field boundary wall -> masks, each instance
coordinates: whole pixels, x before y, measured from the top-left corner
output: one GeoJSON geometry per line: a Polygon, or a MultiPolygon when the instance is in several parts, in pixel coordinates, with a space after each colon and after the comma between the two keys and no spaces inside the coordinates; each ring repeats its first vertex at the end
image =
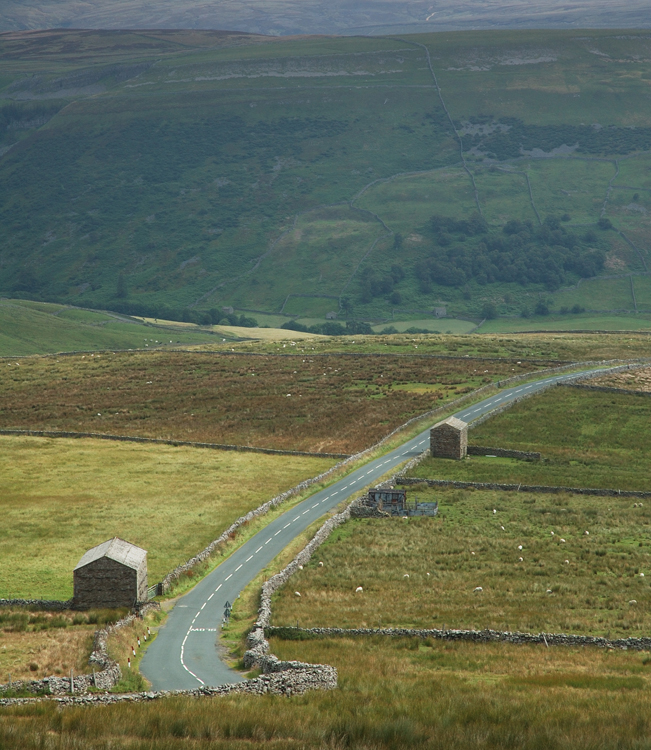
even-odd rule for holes
{"type": "Polygon", "coordinates": [[[414,477],[401,477],[396,480],[398,485],[405,486],[423,484],[432,487],[463,489],[494,490],[500,491],[548,494],[557,494],[561,493],[611,497],[651,498],[651,492],[613,489],[569,487],[563,486],[539,486],[518,484],[485,483],[448,480],[427,479],[414,477]]]}
{"type": "Polygon", "coordinates": [[[651,397],[651,391],[645,391],[612,387],[588,385],[576,382],[578,383],[571,383],[563,384],[565,387],[598,392],[612,393],[624,395],[631,395],[647,397],[651,397]]]}
{"type": "Polygon", "coordinates": [[[529,452],[516,450],[482,446],[467,446],[467,454],[478,456],[491,456],[511,458],[532,461],[539,461],[542,457],[540,452],[529,452]]]}
{"type": "Polygon", "coordinates": [[[277,635],[288,640],[297,640],[303,637],[309,638],[341,636],[345,637],[358,636],[382,636],[395,638],[414,637],[424,639],[435,639],[465,641],[484,643],[493,642],[501,642],[517,644],[537,644],[561,646],[594,646],[607,649],[636,650],[651,650],[651,637],[610,639],[604,637],[559,633],[542,633],[536,634],[514,631],[441,629],[371,628],[346,629],[342,628],[302,628],[275,626],[268,626],[265,630],[267,637],[277,635]]]}

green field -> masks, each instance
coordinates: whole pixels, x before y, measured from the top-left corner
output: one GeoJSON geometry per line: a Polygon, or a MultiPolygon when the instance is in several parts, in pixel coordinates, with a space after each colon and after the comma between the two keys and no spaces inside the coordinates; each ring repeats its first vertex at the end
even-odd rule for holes
{"type": "Polygon", "coordinates": [[[634,507],[630,498],[587,498],[575,495],[552,496],[478,491],[438,490],[409,487],[409,495],[423,501],[439,501],[438,518],[372,519],[350,522],[336,531],[304,570],[296,573],[274,602],[272,624],[280,626],[325,627],[389,627],[517,630],[528,632],[566,632],[618,636],[647,635],[651,621],[648,609],[651,593],[647,579],[651,564],[650,509],[634,507]]]}
{"type": "Polygon", "coordinates": [[[131,349],[157,348],[165,346],[191,345],[222,342],[225,336],[231,341],[233,334],[212,335],[193,326],[183,329],[177,327],[170,329],[142,325],[137,321],[115,314],[70,308],[61,305],[14,300],[0,299],[0,356],[15,356],[80,350],[131,349]]]}
{"type": "Polygon", "coordinates": [[[1,437],[0,470],[4,482],[0,505],[3,521],[0,555],[3,563],[0,575],[0,598],[69,598],[72,594],[72,571],[85,550],[117,535],[148,550],[149,583],[159,581],[176,566],[190,558],[223,532],[235,519],[304,479],[315,476],[334,464],[331,460],[222,452],[189,448],[110,443],[104,441],[1,437]]]}
{"type": "Polygon", "coordinates": [[[651,309],[649,278],[636,275],[636,302],[628,300],[622,279],[603,279],[603,294],[586,299],[580,277],[647,272],[650,238],[651,107],[645,94],[650,44],[644,33],[591,32],[590,38],[559,31],[462,32],[404,38],[252,39],[198,33],[65,32],[0,39],[2,120],[0,174],[5,207],[0,216],[4,237],[2,292],[171,319],[227,306],[260,310],[263,315],[320,318],[333,309],[346,318],[401,321],[400,308],[428,310],[445,303],[450,316],[482,317],[487,303],[501,316],[532,312],[540,296],[550,297],[552,312],[579,304],[591,312],[651,309]],[[442,243],[428,223],[432,215],[465,222],[481,209],[489,232],[478,240],[455,230],[442,243]],[[524,254],[501,231],[510,220],[532,222],[523,242],[535,241],[524,254]],[[419,43],[426,44],[455,131],[443,108],[419,43]],[[538,224],[548,216],[562,219],[561,234],[550,238],[538,224]],[[545,241],[543,271],[521,265],[545,241]],[[439,267],[460,257],[461,247],[468,258],[463,276],[439,267]],[[432,280],[423,284],[423,266],[434,258],[432,280]],[[596,228],[602,213],[618,231],[596,228]],[[500,248],[482,259],[481,242],[500,248]],[[469,172],[460,168],[458,132],[469,172]],[[596,264],[580,259],[595,252],[596,264]]]}
{"type": "Polygon", "coordinates": [[[461,462],[437,458],[426,458],[412,474],[419,477],[485,482],[498,482],[579,487],[595,487],[649,491],[648,430],[651,408],[648,399],[633,395],[593,392],[567,387],[556,387],[530,399],[526,399],[470,431],[470,444],[541,452],[543,459],[540,463],[509,459],[472,456],[461,462]]]}

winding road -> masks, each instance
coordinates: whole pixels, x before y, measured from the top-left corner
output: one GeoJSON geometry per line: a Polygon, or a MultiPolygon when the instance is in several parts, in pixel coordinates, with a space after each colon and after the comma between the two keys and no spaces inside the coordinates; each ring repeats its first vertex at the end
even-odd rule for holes
{"type": "MultiPolygon", "coordinates": [[[[379,478],[429,448],[429,428],[394,450],[358,468],[326,489],[317,492],[273,521],[249,540],[177,602],[142,659],[141,670],[155,690],[194,689],[203,685],[216,686],[243,680],[242,676],[228,667],[221,659],[217,647],[220,626],[227,601],[232,603],[243,589],[295,538],[317,519],[366,486],[376,483],[379,478]]],[[[591,371],[550,377],[505,389],[486,399],[461,410],[454,415],[463,421],[470,422],[510,402],[536,393],[556,383],[583,375],[591,371]]]]}

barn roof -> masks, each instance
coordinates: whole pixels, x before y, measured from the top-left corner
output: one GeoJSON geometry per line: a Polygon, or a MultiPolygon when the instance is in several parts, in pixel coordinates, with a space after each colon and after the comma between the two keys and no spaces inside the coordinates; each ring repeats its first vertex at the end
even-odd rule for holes
{"type": "Polygon", "coordinates": [[[439,428],[444,425],[452,427],[457,430],[462,430],[467,427],[467,423],[455,417],[449,417],[449,418],[440,422],[435,425],[433,429],[439,428]]]}
{"type": "Polygon", "coordinates": [[[145,550],[117,537],[113,538],[87,551],[82,557],[73,570],[76,570],[104,557],[111,559],[128,567],[137,570],[147,554],[145,550]]]}

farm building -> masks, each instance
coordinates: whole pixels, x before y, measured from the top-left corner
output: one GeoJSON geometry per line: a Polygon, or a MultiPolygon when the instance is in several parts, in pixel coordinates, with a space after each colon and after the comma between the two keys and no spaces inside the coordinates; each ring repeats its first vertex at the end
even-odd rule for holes
{"type": "Polygon", "coordinates": [[[147,601],[147,551],[119,538],[115,537],[87,551],[74,569],[74,591],[73,606],[78,609],[124,607],[132,607],[138,602],[147,601]]]}
{"type": "Polygon", "coordinates": [[[420,502],[416,499],[408,502],[406,490],[392,489],[375,489],[368,492],[368,506],[393,516],[435,516],[438,512],[438,502],[420,502]]]}
{"type": "Polygon", "coordinates": [[[451,458],[459,460],[465,458],[467,454],[467,439],[468,427],[467,423],[454,417],[449,418],[436,424],[430,431],[430,452],[433,457],[451,458]]]}

